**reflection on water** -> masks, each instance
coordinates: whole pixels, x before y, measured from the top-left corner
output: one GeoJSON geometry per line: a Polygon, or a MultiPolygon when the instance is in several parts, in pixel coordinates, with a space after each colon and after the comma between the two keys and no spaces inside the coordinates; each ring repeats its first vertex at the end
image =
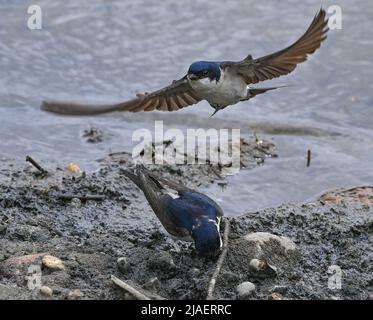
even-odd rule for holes
{"type": "MultiPolygon", "coordinates": [[[[116,114],[93,118],[60,117],[39,112],[41,99],[63,99],[105,101],[117,101],[130,98],[137,92],[157,89],[182,76],[191,62],[199,59],[220,60],[238,60],[250,53],[255,57],[283,48],[302,33],[320,6],[319,1],[251,1],[203,0],[193,1],[119,0],[109,1],[90,0],[38,1],[43,11],[43,29],[31,31],[26,28],[28,1],[3,1],[1,5],[2,15],[0,22],[0,157],[23,159],[26,154],[63,163],[73,160],[87,169],[94,169],[96,165],[94,161],[108,152],[132,148],[131,135],[135,128],[153,128],[155,119],[165,121],[165,127],[205,127],[209,125],[228,128],[241,128],[243,134],[251,134],[254,128],[262,137],[272,139],[277,144],[280,158],[267,161],[265,165],[230,178],[228,187],[223,191],[217,186],[212,186],[208,193],[220,201],[228,214],[236,214],[289,201],[302,201],[326,189],[343,186],[371,184],[373,180],[373,113],[371,52],[373,52],[373,39],[369,36],[372,25],[373,8],[368,0],[352,3],[346,0],[339,2],[343,10],[343,29],[329,32],[329,37],[320,50],[290,76],[271,81],[277,84],[292,84],[290,88],[278,90],[221,111],[211,120],[206,120],[212,111],[206,102],[176,113],[116,114]],[[92,125],[106,132],[106,142],[92,145],[81,138],[82,132],[92,125]],[[306,149],[312,149],[312,166],[306,169],[306,149]]],[[[324,0],[324,7],[335,3],[324,0]]]]}

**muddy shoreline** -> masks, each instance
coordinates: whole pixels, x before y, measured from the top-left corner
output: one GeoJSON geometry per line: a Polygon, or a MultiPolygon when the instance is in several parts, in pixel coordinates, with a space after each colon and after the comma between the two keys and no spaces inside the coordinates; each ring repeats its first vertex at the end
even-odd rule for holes
{"type": "MultiPolygon", "coordinates": [[[[97,172],[75,174],[53,163],[41,163],[52,174],[45,176],[29,164],[17,161],[0,161],[0,299],[132,299],[130,295],[114,285],[110,278],[112,274],[149,294],[170,299],[205,299],[209,281],[217,261],[200,259],[197,255],[192,244],[171,240],[163,230],[141,193],[120,171],[131,165],[129,154],[111,154],[100,162],[101,167],[97,172]],[[53,292],[30,289],[30,266],[40,266],[41,285],[49,287],[53,292]],[[41,262],[46,253],[62,260],[63,269],[52,269],[41,262]],[[100,195],[97,199],[83,199],[87,195],[100,195]]],[[[373,187],[368,186],[349,190],[337,190],[305,204],[288,204],[255,212],[244,212],[240,217],[229,217],[231,228],[228,254],[217,282],[214,294],[216,299],[238,299],[237,286],[247,281],[255,284],[255,290],[245,297],[251,299],[367,299],[373,296],[373,187]],[[251,262],[254,259],[265,261],[269,267],[265,270],[254,269],[251,262]],[[333,287],[333,273],[341,270],[341,287],[333,287]],[[254,234],[249,245],[247,234],[254,234]],[[284,243],[292,244],[288,248],[284,243]]],[[[210,165],[198,166],[166,166],[149,168],[179,181],[187,181],[190,187],[199,188],[214,183],[224,184],[224,178],[210,165]]],[[[255,149],[255,142],[249,141],[243,155],[244,171],[263,162],[266,156],[275,156],[274,146],[269,144],[266,150],[255,149]]]]}

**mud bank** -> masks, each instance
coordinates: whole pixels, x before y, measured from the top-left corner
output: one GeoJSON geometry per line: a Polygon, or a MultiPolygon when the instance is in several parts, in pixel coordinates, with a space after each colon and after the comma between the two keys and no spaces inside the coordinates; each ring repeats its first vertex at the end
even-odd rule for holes
{"type": "MultiPolygon", "coordinates": [[[[75,175],[50,163],[41,163],[51,174],[44,177],[35,168],[25,163],[6,161],[0,162],[0,299],[132,299],[129,295],[112,283],[110,276],[114,275],[153,297],[161,296],[167,299],[204,299],[216,261],[202,259],[197,256],[192,244],[171,240],[165,233],[139,190],[121,173],[122,169],[131,165],[128,154],[113,154],[101,160],[101,169],[93,173],[75,175]],[[54,268],[42,262],[46,254],[59,258],[63,267],[54,268]],[[52,291],[38,289],[41,285],[49,287],[52,291]],[[35,279],[35,272],[40,275],[40,281],[35,279]]],[[[239,217],[229,218],[231,226],[228,254],[217,282],[214,296],[218,299],[235,299],[243,296],[237,293],[237,286],[248,281],[256,286],[245,298],[253,299],[367,299],[373,295],[373,187],[364,187],[329,193],[310,203],[285,205],[256,212],[248,212],[239,217]]],[[[168,166],[151,168],[177,180],[188,181],[189,186],[196,187],[224,181],[217,169],[205,164],[204,166],[168,166]]],[[[274,155],[273,146],[266,150],[256,148],[256,143],[249,142],[243,156],[243,163],[257,165],[269,154],[274,155]]]]}

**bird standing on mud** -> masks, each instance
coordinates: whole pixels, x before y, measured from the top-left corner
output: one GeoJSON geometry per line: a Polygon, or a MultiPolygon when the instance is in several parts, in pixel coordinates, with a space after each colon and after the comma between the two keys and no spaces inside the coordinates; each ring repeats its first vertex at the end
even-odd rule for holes
{"type": "Polygon", "coordinates": [[[126,111],[133,112],[158,110],[163,111],[176,111],[182,108],[195,104],[204,99],[215,109],[214,113],[236,103],[248,100],[267,91],[279,87],[263,88],[251,88],[250,85],[263,81],[286,75],[293,71],[298,64],[306,60],[308,55],[320,47],[322,41],[326,39],[328,19],[324,10],[320,9],[307,30],[297,41],[283,50],[255,59],[250,55],[241,61],[236,62],[228,61],[219,62],[199,61],[191,64],[186,75],[165,88],[150,93],[140,94],[135,99],[121,103],[108,105],[93,105],[63,102],[43,101],[41,109],[51,112],[72,115],[91,115],[116,111],[126,111]]]}
{"type": "Polygon", "coordinates": [[[202,256],[214,256],[222,246],[222,242],[220,234],[220,221],[223,215],[223,211],[215,201],[203,194],[195,191],[172,181],[162,178],[157,175],[146,170],[138,167],[133,173],[127,170],[123,173],[129,178],[141,189],[154,212],[168,233],[179,239],[189,241],[194,240],[197,252],[202,256]]]}

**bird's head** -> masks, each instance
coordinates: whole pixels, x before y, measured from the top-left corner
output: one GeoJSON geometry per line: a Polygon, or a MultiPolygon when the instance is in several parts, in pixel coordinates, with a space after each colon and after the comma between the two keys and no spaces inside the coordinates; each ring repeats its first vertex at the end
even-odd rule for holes
{"type": "Polygon", "coordinates": [[[191,233],[191,235],[194,241],[197,252],[202,256],[208,257],[215,256],[221,247],[222,245],[221,237],[220,236],[218,224],[212,220],[205,220],[196,226],[191,233]]]}
{"type": "Polygon", "coordinates": [[[193,81],[208,78],[210,79],[210,81],[216,80],[217,83],[220,80],[221,72],[219,64],[214,62],[200,61],[191,64],[189,68],[187,76],[188,78],[189,79],[193,81]]]}

